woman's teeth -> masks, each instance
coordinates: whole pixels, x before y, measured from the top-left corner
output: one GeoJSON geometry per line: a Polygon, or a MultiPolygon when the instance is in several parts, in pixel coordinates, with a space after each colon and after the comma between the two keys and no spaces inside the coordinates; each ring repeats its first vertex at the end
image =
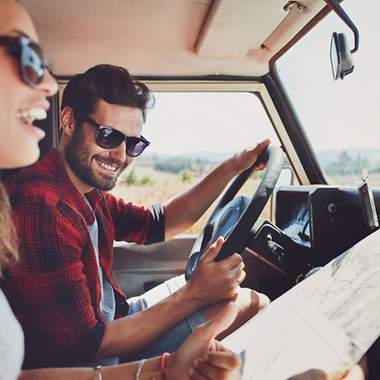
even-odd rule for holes
{"type": "Polygon", "coordinates": [[[30,124],[34,122],[36,120],[41,120],[46,119],[47,115],[47,113],[45,109],[41,108],[31,108],[31,109],[19,111],[16,116],[24,122],[30,124]]]}

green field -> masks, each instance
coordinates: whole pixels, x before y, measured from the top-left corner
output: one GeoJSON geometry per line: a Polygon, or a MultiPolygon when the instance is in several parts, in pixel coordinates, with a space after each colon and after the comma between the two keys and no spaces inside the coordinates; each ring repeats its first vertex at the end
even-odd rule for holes
{"type": "MultiPolygon", "coordinates": [[[[139,167],[134,169],[138,182],[148,175],[152,183],[149,185],[142,185],[140,184],[130,185],[123,183],[123,179],[131,172],[129,168],[120,180],[118,185],[112,191],[113,194],[122,198],[127,201],[130,201],[139,204],[149,205],[157,203],[162,203],[187,189],[197,182],[201,177],[193,175],[191,181],[183,181],[181,175],[163,172],[159,172],[149,167],[139,167]]],[[[216,201],[200,220],[189,229],[186,233],[199,233],[206,222],[212,210],[216,206],[216,201]]],[[[257,179],[250,179],[238,194],[251,196],[256,188],[258,182],[257,179]]],[[[265,209],[265,217],[269,218],[269,209],[265,209]]]]}

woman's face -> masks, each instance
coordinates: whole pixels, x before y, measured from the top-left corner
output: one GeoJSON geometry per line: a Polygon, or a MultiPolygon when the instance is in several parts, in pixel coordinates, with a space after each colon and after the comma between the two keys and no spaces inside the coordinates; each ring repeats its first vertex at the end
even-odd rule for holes
{"type": "MultiPolygon", "coordinates": [[[[50,107],[46,97],[53,95],[58,89],[57,84],[50,74],[46,71],[42,81],[37,87],[33,88],[24,83],[20,75],[20,63],[18,58],[9,54],[5,46],[0,44],[0,168],[14,168],[29,165],[36,161],[39,156],[38,143],[45,134],[32,124],[35,117],[40,117],[50,107]]],[[[33,23],[23,7],[12,0],[0,0],[0,37],[25,35],[37,43],[38,39],[33,23]]]]}

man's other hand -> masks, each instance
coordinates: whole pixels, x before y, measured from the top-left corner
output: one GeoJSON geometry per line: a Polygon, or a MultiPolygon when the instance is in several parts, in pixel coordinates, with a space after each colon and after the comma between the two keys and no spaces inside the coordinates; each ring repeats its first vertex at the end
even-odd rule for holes
{"type": "MultiPolygon", "coordinates": [[[[271,142],[269,139],[265,139],[256,145],[257,146],[247,148],[236,154],[227,161],[231,166],[232,171],[236,174],[238,174],[248,168],[256,162],[261,153],[267,149],[271,142]]],[[[266,163],[259,163],[256,169],[261,170],[266,167],[266,163]]]]}
{"type": "Polygon", "coordinates": [[[201,307],[218,302],[232,299],[238,291],[240,283],[244,280],[246,274],[244,270],[244,263],[241,256],[236,253],[221,261],[217,262],[214,261],[224,242],[221,236],[204,254],[201,258],[188,283],[187,286],[192,297],[196,299],[199,307],[201,307]]]}

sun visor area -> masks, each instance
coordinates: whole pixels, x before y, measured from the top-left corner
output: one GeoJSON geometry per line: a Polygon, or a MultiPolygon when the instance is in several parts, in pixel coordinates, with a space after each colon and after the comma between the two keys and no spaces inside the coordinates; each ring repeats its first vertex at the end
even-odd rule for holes
{"type": "Polygon", "coordinates": [[[18,0],[30,13],[35,23],[46,55],[53,65],[54,73],[60,76],[68,76],[81,72],[98,63],[108,63],[126,67],[136,76],[196,76],[219,75],[262,76],[269,72],[269,60],[293,38],[326,4],[324,0],[302,0],[298,1],[278,0],[138,0],[18,0]],[[301,3],[301,10],[296,6],[301,3]]]}
{"type": "Polygon", "coordinates": [[[311,0],[293,1],[275,0],[268,2],[261,0],[215,0],[212,5],[199,36],[195,49],[198,56],[206,58],[233,59],[246,57],[255,58],[261,61],[267,61],[298,32],[300,28],[319,12],[327,4],[322,0],[311,0]]]}

